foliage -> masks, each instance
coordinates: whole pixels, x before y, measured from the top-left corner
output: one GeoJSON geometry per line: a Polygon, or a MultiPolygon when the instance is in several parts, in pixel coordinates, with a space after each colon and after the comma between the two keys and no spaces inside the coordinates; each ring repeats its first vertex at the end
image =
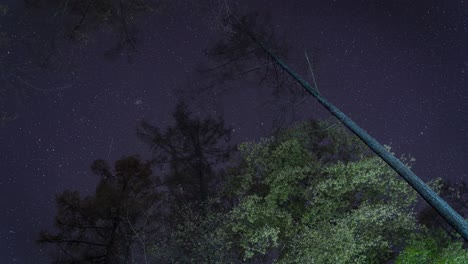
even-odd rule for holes
{"type": "Polygon", "coordinates": [[[219,202],[210,198],[202,204],[196,203],[188,203],[177,208],[174,213],[167,222],[167,231],[160,235],[158,240],[151,248],[151,255],[157,263],[233,263],[235,258],[232,254],[228,254],[230,243],[222,227],[227,215],[217,209],[219,202]]]}
{"type": "Polygon", "coordinates": [[[300,143],[312,156],[314,160],[318,160],[322,163],[333,163],[337,161],[347,162],[374,155],[368,147],[360,139],[355,136],[350,134],[347,129],[335,118],[331,118],[323,120],[310,120],[300,123],[293,127],[284,129],[277,132],[274,136],[276,138],[276,142],[281,142],[290,138],[293,138],[299,141],[300,143]]]}
{"type": "MultiPolygon", "coordinates": [[[[314,151],[320,148],[320,143],[314,142],[324,130],[332,136],[322,135],[322,139],[328,141],[333,147],[333,140],[351,136],[338,127],[326,127],[325,123],[312,123],[304,124],[280,134],[275,138],[265,139],[257,143],[246,143],[241,145],[240,149],[244,157],[244,167],[238,175],[231,180],[232,184],[226,188],[226,192],[238,197],[239,203],[231,212],[227,227],[228,233],[242,251],[244,261],[279,250],[278,263],[381,263],[391,258],[395,247],[402,245],[408,236],[416,227],[416,223],[412,208],[416,200],[416,193],[379,158],[368,154],[363,147],[361,153],[344,148],[328,148],[328,156],[347,157],[351,160],[351,153],[360,158],[346,163],[327,158],[314,151]]],[[[353,140],[348,140],[350,149],[360,149],[353,140]]]]}
{"type": "MultiPolygon", "coordinates": [[[[176,126],[163,134],[155,127],[145,126],[141,135],[154,135],[146,138],[161,150],[153,161],[142,164],[135,156],[116,162],[116,172],[112,173],[105,161],[97,160],[91,169],[102,178],[94,196],[80,198],[77,192],[66,192],[58,197],[59,212],[57,216],[57,226],[60,231],[58,235],[42,234],[41,241],[61,245],[65,254],[60,259],[73,263],[76,259],[85,260],[106,256],[107,264],[129,259],[131,249],[137,243],[143,248],[144,263],[382,263],[395,259],[399,249],[403,248],[396,263],[464,263],[467,259],[467,253],[456,240],[441,231],[433,232],[418,224],[413,211],[417,197],[416,192],[383,161],[368,151],[361,143],[338,124],[333,125],[328,121],[311,121],[277,133],[273,137],[256,142],[247,142],[238,146],[242,156],[241,162],[226,173],[228,180],[221,193],[212,192],[206,199],[185,199],[183,203],[178,203],[173,199],[162,200],[159,187],[174,188],[170,183],[150,180],[151,167],[159,159],[173,162],[169,176],[178,168],[188,175],[196,171],[196,166],[190,168],[198,159],[194,138],[205,138],[201,130],[211,134],[212,144],[205,145],[204,150],[217,149],[217,133],[224,131],[221,124],[214,130],[202,128],[205,123],[190,119],[181,105],[176,115],[176,126]],[[178,147],[188,152],[170,152],[178,147]]],[[[428,183],[438,192],[445,189],[439,178],[428,183]]],[[[199,183],[190,180],[185,186],[199,191],[199,183]]],[[[402,159],[408,167],[414,159],[403,155],[402,159]]]]}
{"type": "Polygon", "coordinates": [[[397,258],[395,263],[400,264],[413,264],[422,263],[426,264],[444,263],[458,264],[468,263],[468,251],[462,248],[463,242],[458,241],[451,238],[446,231],[439,228],[432,231],[426,228],[422,233],[417,233],[413,234],[408,244],[397,258]]]}

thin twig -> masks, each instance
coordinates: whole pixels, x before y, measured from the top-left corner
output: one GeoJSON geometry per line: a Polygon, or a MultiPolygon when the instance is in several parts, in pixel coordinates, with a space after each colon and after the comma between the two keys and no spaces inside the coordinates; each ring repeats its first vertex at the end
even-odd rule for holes
{"type": "Polygon", "coordinates": [[[67,89],[73,86],[72,84],[64,85],[64,86],[51,89],[46,89],[37,87],[29,83],[23,79],[18,75],[13,76],[15,77],[22,82],[31,88],[35,90],[47,92],[54,91],[62,90],[67,89]]]}
{"type": "Polygon", "coordinates": [[[247,73],[258,69],[266,66],[272,65],[274,63],[268,63],[266,64],[254,67],[242,72],[238,73],[237,74],[239,75],[247,73]]]}
{"type": "Polygon", "coordinates": [[[312,79],[314,86],[314,87],[318,94],[319,92],[320,94],[317,83],[316,82],[315,75],[314,75],[312,67],[310,62],[308,56],[307,52],[305,52],[305,56],[308,63],[309,68],[312,79]]]}

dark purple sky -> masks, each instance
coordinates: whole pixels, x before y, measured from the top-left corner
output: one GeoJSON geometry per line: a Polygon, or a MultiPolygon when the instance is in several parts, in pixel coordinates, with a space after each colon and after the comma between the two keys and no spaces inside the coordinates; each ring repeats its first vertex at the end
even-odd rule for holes
{"type": "MultiPolygon", "coordinates": [[[[124,58],[111,62],[102,58],[102,54],[110,41],[101,35],[94,36],[94,42],[87,45],[61,45],[62,61],[71,65],[70,70],[47,75],[33,75],[27,81],[37,88],[70,86],[61,90],[40,93],[24,84],[19,89],[30,92],[26,99],[7,98],[0,106],[0,110],[17,113],[17,119],[0,128],[0,263],[48,263],[48,257],[34,244],[40,229],[50,229],[55,213],[54,194],[67,189],[77,189],[85,193],[93,191],[97,178],[90,173],[89,166],[94,159],[104,158],[112,162],[123,156],[137,153],[148,156],[147,148],[134,136],[137,123],[142,117],[158,126],[170,125],[172,112],[177,99],[173,88],[183,88],[193,76],[193,68],[205,58],[202,52],[216,35],[211,29],[207,12],[214,9],[215,0],[196,6],[179,1],[163,13],[146,18],[139,24],[142,43],[132,65],[124,58]]],[[[412,170],[425,181],[437,177],[459,181],[466,178],[468,149],[468,92],[466,79],[468,72],[468,5],[462,1],[315,1],[245,0],[238,3],[248,10],[269,11],[278,32],[288,31],[294,57],[285,63],[304,75],[304,50],[319,49],[316,73],[321,94],[338,107],[383,144],[390,144],[397,155],[410,154],[417,159],[412,170]]],[[[253,82],[234,84],[236,89],[214,100],[202,97],[192,101],[194,114],[223,115],[228,125],[232,126],[234,142],[256,140],[268,134],[271,119],[269,110],[261,106],[268,92],[257,90],[253,82]]],[[[48,29],[39,23],[48,19],[31,16],[21,23],[15,16],[23,11],[23,6],[15,1],[6,1],[10,6],[10,16],[0,18],[0,31],[5,30],[10,34],[32,32],[40,43],[46,43],[48,29]]],[[[295,114],[301,118],[330,116],[311,97],[295,114]]],[[[11,49],[0,48],[0,54],[22,61],[28,53],[17,46],[11,49]]]]}

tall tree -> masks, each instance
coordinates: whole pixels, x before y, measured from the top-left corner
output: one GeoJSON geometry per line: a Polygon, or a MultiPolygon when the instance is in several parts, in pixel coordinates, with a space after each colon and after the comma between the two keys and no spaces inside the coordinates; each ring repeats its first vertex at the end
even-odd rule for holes
{"type": "Polygon", "coordinates": [[[312,86],[308,83],[295,72],[290,69],[283,61],[279,59],[275,52],[265,46],[269,41],[264,39],[262,32],[257,33],[254,28],[251,27],[251,23],[243,17],[238,17],[233,14],[231,22],[231,36],[236,36],[237,39],[244,39],[248,38],[267,55],[272,59],[274,64],[278,66],[309,93],[332,114],[365,143],[373,151],[395,170],[414,189],[434,208],[438,211],[449,224],[468,242],[468,224],[460,214],[458,213],[445,201],[397,158],[393,156],[390,152],[353,121],[343,112],[321,95],[317,88],[312,86]]]}
{"type": "Polygon", "coordinates": [[[308,91],[326,108],[354,133],[380,157],[388,164],[414,188],[431,206],[437,210],[450,225],[468,242],[468,224],[461,215],[456,212],[450,205],[439,196],[405,165],[397,158],[390,153],[379,143],[364,130],[348,117],[341,111],[322,96],[306,82],[296,74],[290,70],[288,66],[281,61],[276,55],[270,52],[262,43],[257,40],[253,34],[250,35],[258,45],[262,47],[266,53],[270,55],[275,61],[279,65],[304,87],[308,91]]]}
{"type": "Polygon", "coordinates": [[[115,170],[113,174],[104,160],[96,160],[91,167],[92,171],[101,178],[94,194],[86,197],[81,197],[77,191],[65,191],[56,197],[58,212],[55,219],[55,225],[58,230],[55,234],[48,232],[41,232],[39,242],[43,244],[51,244],[57,247],[59,254],[54,263],[106,263],[110,264],[127,263],[134,257],[132,248],[136,246],[141,251],[146,254],[146,248],[141,248],[145,243],[143,233],[151,231],[142,229],[154,228],[146,224],[155,220],[157,216],[154,210],[160,197],[154,190],[151,168],[149,162],[142,162],[136,155],[119,160],[115,164],[115,170]]]}
{"type": "Polygon", "coordinates": [[[173,115],[175,122],[174,127],[169,127],[162,133],[159,128],[142,121],[137,130],[137,135],[150,146],[152,151],[155,155],[154,164],[162,165],[162,168],[169,172],[168,176],[164,181],[167,185],[172,193],[181,201],[195,200],[204,201],[213,193],[212,189],[216,187],[215,170],[215,166],[228,159],[235,147],[225,144],[229,141],[231,129],[226,128],[222,119],[206,118],[202,120],[190,117],[190,113],[186,104],[181,102],[177,106],[173,115]]]}

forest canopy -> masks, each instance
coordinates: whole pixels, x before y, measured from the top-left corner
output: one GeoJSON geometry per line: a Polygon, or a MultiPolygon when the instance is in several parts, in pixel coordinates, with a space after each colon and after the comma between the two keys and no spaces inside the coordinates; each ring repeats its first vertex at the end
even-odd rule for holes
{"type": "MultiPolygon", "coordinates": [[[[193,166],[185,167],[182,179],[178,170],[164,170],[167,175],[153,174],[150,168],[154,162],[145,162],[136,157],[128,157],[116,162],[114,173],[102,159],[95,162],[91,169],[102,178],[94,195],[81,198],[77,192],[66,191],[56,197],[59,209],[56,219],[57,234],[42,232],[40,242],[59,245],[57,263],[75,263],[80,260],[89,263],[211,263],[383,263],[393,260],[399,263],[419,263],[420,259],[451,261],[450,263],[467,263],[468,253],[456,239],[457,235],[430,229],[417,220],[415,209],[417,193],[385,163],[335,120],[321,120],[311,120],[277,132],[269,138],[263,138],[255,142],[246,142],[239,145],[241,159],[235,164],[215,169],[215,164],[195,162],[201,156],[193,155],[185,157],[185,163],[193,166]],[[220,187],[205,194],[203,199],[195,199],[197,192],[204,192],[199,183],[200,173],[209,173],[211,182],[216,177],[220,187]],[[179,184],[165,184],[163,180],[175,177],[184,181],[179,184]],[[181,183],[189,195],[183,200],[181,183]],[[199,170],[196,166],[203,166],[204,170],[199,170]]],[[[402,156],[403,161],[410,167],[414,159],[402,156]]],[[[197,126],[202,123],[185,121],[186,125],[197,126]]],[[[440,182],[436,180],[430,186],[440,187],[440,182]]]]}

